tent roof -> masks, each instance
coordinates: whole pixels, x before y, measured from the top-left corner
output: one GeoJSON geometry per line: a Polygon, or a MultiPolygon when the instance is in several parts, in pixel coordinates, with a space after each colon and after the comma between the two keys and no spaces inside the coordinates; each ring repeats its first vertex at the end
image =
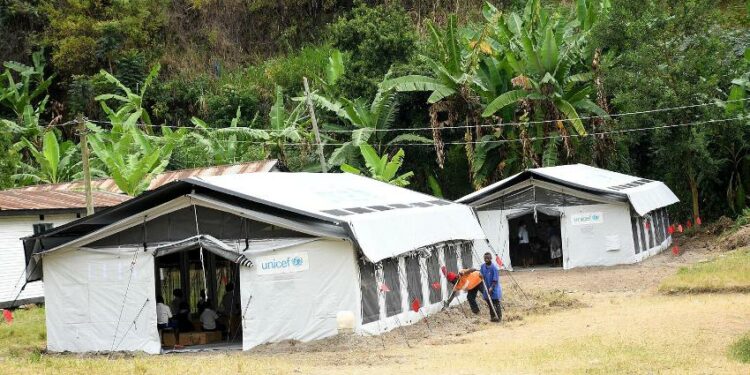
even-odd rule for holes
{"type": "Polygon", "coordinates": [[[645,179],[589,166],[582,164],[574,164],[561,166],[530,169],[495,183],[461,198],[457,202],[475,206],[494,200],[504,195],[503,191],[521,182],[531,179],[537,179],[598,195],[626,198],[639,215],[644,215],[653,210],[673,204],[680,201],[675,195],[663,182],[645,179]]]}
{"type": "Polygon", "coordinates": [[[36,252],[44,252],[62,248],[68,243],[95,231],[100,231],[112,224],[185,195],[195,194],[212,198],[232,206],[285,218],[293,222],[331,227],[346,234],[371,262],[375,262],[429,245],[450,240],[469,240],[485,238],[471,208],[364,177],[348,174],[289,173],[255,173],[251,174],[190,178],[163,186],[124,203],[33,237],[28,237],[26,241],[48,241],[40,246],[34,246],[36,252]]]}

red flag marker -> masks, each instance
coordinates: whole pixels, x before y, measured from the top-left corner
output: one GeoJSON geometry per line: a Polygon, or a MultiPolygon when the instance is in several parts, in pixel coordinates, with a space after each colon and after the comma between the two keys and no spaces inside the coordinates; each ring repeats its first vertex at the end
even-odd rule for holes
{"type": "Polygon", "coordinates": [[[668,234],[672,235],[675,231],[674,226],[672,225],[670,225],[667,230],[668,232],[668,234]]]}
{"type": "Polygon", "coordinates": [[[442,266],[441,269],[442,272],[444,276],[447,276],[447,270],[446,266],[442,266]]]}
{"type": "Polygon", "coordinates": [[[412,302],[411,307],[414,312],[418,312],[420,308],[421,307],[420,302],[418,299],[414,299],[412,302]]]}
{"type": "Polygon", "coordinates": [[[683,228],[682,224],[679,224],[677,228],[677,231],[681,233],[683,233],[683,228]]]}
{"type": "Polygon", "coordinates": [[[649,231],[650,229],[650,222],[648,221],[645,222],[646,231],[649,231]]]}
{"type": "Polygon", "coordinates": [[[672,249],[672,251],[673,255],[678,256],[680,252],[679,253],[679,249],[678,245],[675,244],[672,249]]]}
{"type": "Polygon", "coordinates": [[[700,217],[696,217],[695,222],[696,225],[698,226],[702,225],[702,221],[700,217]]]}
{"type": "Polygon", "coordinates": [[[431,285],[433,289],[438,290],[439,290],[441,286],[440,282],[433,282],[431,285]]]}
{"type": "Polygon", "coordinates": [[[13,314],[10,310],[4,309],[3,312],[3,316],[7,324],[11,324],[13,321],[13,314]]]}
{"type": "Polygon", "coordinates": [[[686,223],[687,228],[690,229],[692,227],[692,223],[691,220],[688,220],[686,223]]]}
{"type": "Polygon", "coordinates": [[[502,260],[499,255],[496,255],[496,263],[497,263],[499,267],[503,267],[503,263],[502,260]]]}

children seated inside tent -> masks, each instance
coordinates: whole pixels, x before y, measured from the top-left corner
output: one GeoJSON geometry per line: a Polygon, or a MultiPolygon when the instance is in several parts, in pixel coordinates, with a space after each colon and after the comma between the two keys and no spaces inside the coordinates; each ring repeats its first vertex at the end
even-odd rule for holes
{"type": "Polygon", "coordinates": [[[217,345],[222,342],[228,345],[242,343],[239,313],[239,299],[234,295],[235,289],[233,280],[237,281],[237,264],[228,261],[209,252],[204,252],[202,258],[199,248],[177,252],[156,258],[158,273],[156,280],[157,299],[162,302],[161,310],[169,309],[170,317],[166,324],[159,320],[159,327],[163,347],[180,349],[182,346],[196,348],[202,345],[217,345]],[[169,334],[165,335],[163,331],[174,331],[174,335],[169,334]],[[222,301],[217,306],[214,301],[222,301]],[[162,296],[167,296],[166,302],[162,296]]]}

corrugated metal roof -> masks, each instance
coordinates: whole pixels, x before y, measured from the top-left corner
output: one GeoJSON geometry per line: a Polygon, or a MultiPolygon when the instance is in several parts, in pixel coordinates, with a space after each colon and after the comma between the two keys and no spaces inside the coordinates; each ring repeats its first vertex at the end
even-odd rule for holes
{"type": "MultiPolygon", "coordinates": [[[[277,167],[278,161],[273,159],[260,161],[219,166],[206,167],[163,172],[155,177],[150,184],[148,190],[152,190],[173,181],[185,179],[191,177],[205,177],[227,175],[261,172],[269,172],[273,170],[277,167]]],[[[34,185],[18,188],[18,190],[29,191],[84,191],[83,181],[79,181],[55,184],[34,185]]],[[[98,179],[92,181],[92,189],[98,191],[102,191],[123,194],[112,179],[98,179]]]]}
{"type": "MultiPolygon", "coordinates": [[[[84,208],[86,204],[85,192],[79,191],[26,191],[19,189],[0,191],[0,211],[15,210],[34,210],[57,209],[77,209],[84,208]]],[[[95,207],[108,207],[121,203],[130,199],[131,197],[121,194],[98,191],[94,191],[92,195],[95,207]]]]}
{"type": "MultiPolygon", "coordinates": [[[[85,198],[83,181],[74,181],[66,183],[35,185],[2,191],[0,191],[0,211],[17,210],[40,210],[85,208],[85,198]]],[[[202,168],[197,168],[165,172],[158,175],[151,181],[148,190],[154,189],[176,180],[186,179],[192,177],[204,177],[274,171],[278,164],[278,160],[265,160],[261,161],[202,168]]],[[[123,194],[112,179],[100,179],[92,181],[93,198],[95,207],[109,207],[123,202],[131,198],[123,194]]]]}

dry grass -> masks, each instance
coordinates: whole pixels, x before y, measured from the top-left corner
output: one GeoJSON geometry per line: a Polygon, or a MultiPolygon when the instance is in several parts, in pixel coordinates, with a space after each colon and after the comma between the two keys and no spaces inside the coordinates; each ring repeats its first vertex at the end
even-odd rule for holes
{"type": "Polygon", "coordinates": [[[714,259],[706,262],[694,264],[686,267],[682,267],[673,275],[664,279],[659,287],[660,291],[666,293],[693,293],[716,292],[750,292],[750,248],[744,248],[720,255],[714,259]]]}
{"type": "MultiPolygon", "coordinates": [[[[118,357],[34,354],[33,350],[12,355],[5,349],[1,349],[0,373],[25,374],[49,373],[72,374],[126,373],[147,374],[195,374],[212,372],[280,374],[293,373],[334,374],[350,374],[363,373],[394,374],[430,372],[443,374],[510,373],[748,373],[750,366],[730,359],[727,348],[739,338],[737,332],[750,331],[750,295],[742,294],[660,296],[626,296],[616,294],[595,296],[590,301],[591,307],[570,309],[549,314],[527,316],[523,319],[498,326],[481,322],[475,332],[457,332],[453,335],[427,333],[424,339],[413,338],[412,349],[399,340],[390,341],[385,349],[377,345],[346,350],[303,351],[290,353],[243,353],[151,356],[141,355],[118,357]]],[[[23,330],[35,336],[23,339],[3,334],[8,327],[2,325],[0,347],[24,342],[30,343],[32,348],[42,344],[37,330],[23,330]]],[[[16,324],[24,324],[20,314],[16,324]]],[[[465,319],[454,313],[455,319],[465,319]]]]}

